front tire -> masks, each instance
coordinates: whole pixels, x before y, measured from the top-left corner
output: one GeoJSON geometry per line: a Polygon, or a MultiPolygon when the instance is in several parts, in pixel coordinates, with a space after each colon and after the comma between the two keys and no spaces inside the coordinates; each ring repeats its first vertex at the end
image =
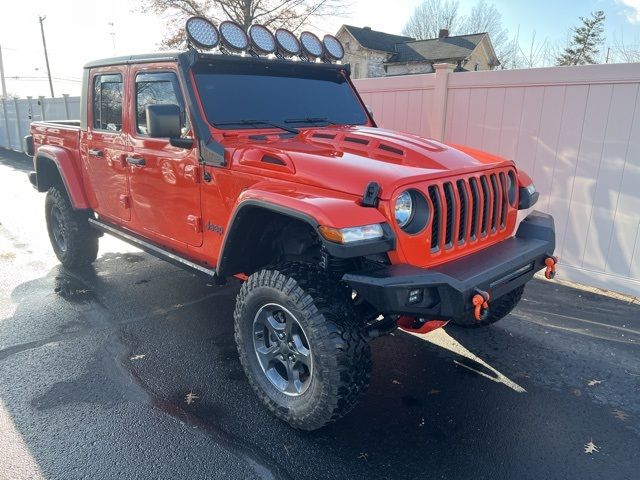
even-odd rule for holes
{"type": "Polygon", "coordinates": [[[355,405],[370,383],[371,355],[369,346],[362,335],[361,327],[343,293],[343,288],[321,269],[305,264],[294,263],[260,271],[250,276],[238,294],[235,312],[235,334],[240,360],[250,384],[257,395],[272,413],[295,428],[306,430],[315,430],[346,415],[355,405]]]}
{"type": "Polygon", "coordinates": [[[54,252],[61,263],[69,269],[79,269],[87,267],[97,258],[98,250],[99,236],[97,232],[91,228],[88,222],[89,214],[84,211],[74,210],[65,192],[53,186],[48,192],[45,201],[45,214],[48,233],[54,252]]]}

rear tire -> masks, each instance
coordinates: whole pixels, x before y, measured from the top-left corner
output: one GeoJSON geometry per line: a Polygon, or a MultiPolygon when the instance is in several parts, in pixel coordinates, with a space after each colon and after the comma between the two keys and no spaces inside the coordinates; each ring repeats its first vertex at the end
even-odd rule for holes
{"type": "Polygon", "coordinates": [[[89,213],[85,211],[74,210],[65,192],[61,191],[57,187],[53,187],[48,190],[45,202],[45,214],[48,233],[54,252],[62,265],[70,269],[80,269],[89,266],[97,257],[98,252],[99,236],[98,232],[91,228],[88,222],[89,213]]]}
{"type": "Polygon", "coordinates": [[[494,300],[490,300],[489,305],[489,314],[486,320],[480,321],[475,320],[472,311],[464,318],[460,320],[452,320],[452,323],[467,328],[474,328],[488,326],[493,324],[507,316],[517,305],[521,299],[524,291],[525,285],[523,285],[494,300]]]}
{"type": "Polygon", "coordinates": [[[344,294],[344,287],[319,268],[301,263],[292,263],[262,270],[250,276],[238,294],[235,312],[235,334],[240,360],[251,386],[259,398],[273,414],[295,428],[306,430],[315,430],[342,417],[352,410],[370,382],[371,358],[370,347],[363,337],[362,328],[344,294]]]}

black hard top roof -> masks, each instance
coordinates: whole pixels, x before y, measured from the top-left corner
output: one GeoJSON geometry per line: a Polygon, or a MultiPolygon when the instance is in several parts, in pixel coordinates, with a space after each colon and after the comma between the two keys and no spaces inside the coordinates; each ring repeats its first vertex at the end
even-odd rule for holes
{"type": "MultiPolygon", "coordinates": [[[[290,65],[294,64],[301,67],[335,70],[343,70],[350,73],[350,66],[347,64],[341,64],[308,62],[249,56],[231,55],[216,53],[212,54],[208,53],[197,53],[197,61],[204,61],[242,62],[248,64],[252,63],[258,65],[281,63],[290,65]]],[[[189,52],[177,52],[163,52],[106,58],[98,60],[92,61],[84,65],[85,69],[108,66],[144,63],[167,62],[176,62],[179,56],[189,52]]]]}

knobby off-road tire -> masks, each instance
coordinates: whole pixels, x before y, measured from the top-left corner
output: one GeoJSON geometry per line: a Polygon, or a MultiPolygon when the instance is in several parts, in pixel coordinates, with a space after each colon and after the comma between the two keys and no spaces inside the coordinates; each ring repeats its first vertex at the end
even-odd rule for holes
{"type": "Polygon", "coordinates": [[[482,321],[476,321],[471,312],[463,320],[451,320],[454,324],[469,328],[474,328],[488,326],[495,323],[508,315],[517,305],[521,299],[524,291],[525,286],[523,285],[502,296],[489,302],[490,308],[488,318],[482,321]]]}
{"type": "Polygon", "coordinates": [[[97,258],[99,238],[98,233],[89,226],[88,222],[89,214],[84,211],[74,210],[65,192],[53,186],[47,193],[45,203],[45,213],[48,233],[54,251],[61,264],[70,269],[80,269],[88,266],[97,258]]]}
{"type": "Polygon", "coordinates": [[[262,270],[250,276],[238,294],[234,315],[235,323],[235,337],[241,362],[249,382],[258,397],[275,415],[293,427],[304,430],[314,430],[340,418],[352,410],[370,382],[371,360],[370,347],[363,337],[361,328],[344,293],[344,287],[319,268],[299,263],[291,263],[262,270]],[[284,363],[280,357],[281,348],[285,348],[284,363]],[[276,335],[284,335],[288,329],[291,333],[279,340],[276,335]],[[275,330],[270,327],[262,328],[264,324],[275,324],[275,330]],[[289,354],[295,359],[288,364],[289,354]],[[269,353],[274,347],[276,355],[269,353]]]}

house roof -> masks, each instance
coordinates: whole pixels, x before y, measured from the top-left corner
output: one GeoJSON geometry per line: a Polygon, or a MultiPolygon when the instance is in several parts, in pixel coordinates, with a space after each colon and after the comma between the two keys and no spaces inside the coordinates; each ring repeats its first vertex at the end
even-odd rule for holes
{"type": "Polygon", "coordinates": [[[473,51],[482,40],[488,33],[477,33],[468,35],[450,36],[443,38],[403,42],[395,45],[395,53],[388,61],[388,63],[418,62],[423,61],[431,62],[448,59],[459,60],[466,59],[473,51]]]}
{"type": "Polygon", "coordinates": [[[396,53],[396,44],[399,44],[416,40],[411,37],[390,34],[373,30],[368,27],[361,28],[349,25],[342,25],[364,48],[392,53],[396,53]]]}

